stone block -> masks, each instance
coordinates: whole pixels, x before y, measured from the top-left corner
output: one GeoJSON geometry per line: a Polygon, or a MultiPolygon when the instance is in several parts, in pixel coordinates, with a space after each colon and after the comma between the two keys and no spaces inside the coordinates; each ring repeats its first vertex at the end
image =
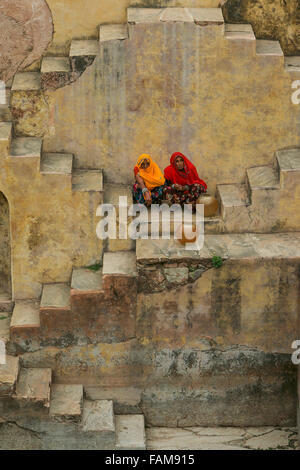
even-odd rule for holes
{"type": "Polygon", "coordinates": [[[116,416],[116,450],[146,450],[146,443],[145,428],[144,417],[141,413],[140,415],[122,415],[116,416]]]}
{"type": "Polygon", "coordinates": [[[50,418],[62,421],[70,421],[77,422],[81,420],[82,409],[83,403],[83,385],[75,385],[53,384],[51,388],[50,416],[50,418]]]}

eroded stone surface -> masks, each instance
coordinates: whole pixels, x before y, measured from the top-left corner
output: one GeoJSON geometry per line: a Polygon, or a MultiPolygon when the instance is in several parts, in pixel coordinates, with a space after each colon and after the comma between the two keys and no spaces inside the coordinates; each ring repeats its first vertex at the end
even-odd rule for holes
{"type": "Polygon", "coordinates": [[[146,450],[145,428],[144,417],[141,413],[140,415],[126,415],[116,416],[116,450],[146,450]]]}
{"type": "Polygon", "coordinates": [[[115,434],[115,426],[113,408],[113,402],[110,400],[101,400],[91,401],[85,400],[83,405],[82,422],[83,430],[87,432],[105,432],[115,434]]]}
{"type": "Polygon", "coordinates": [[[67,385],[53,384],[51,388],[51,393],[50,416],[58,419],[79,420],[81,416],[82,409],[83,395],[83,389],[82,385],[67,385]]]}
{"type": "Polygon", "coordinates": [[[16,398],[20,400],[28,400],[39,403],[42,403],[44,406],[49,407],[50,401],[50,387],[51,383],[52,373],[51,369],[43,368],[26,369],[22,368],[20,372],[16,388],[16,398]]]}
{"type": "Polygon", "coordinates": [[[6,81],[10,79],[18,69],[26,67],[39,58],[46,49],[52,38],[53,28],[51,12],[47,4],[44,0],[2,0],[0,12],[0,78],[6,81]]]}
{"type": "Polygon", "coordinates": [[[297,432],[295,428],[276,428],[272,427],[266,428],[263,427],[254,429],[252,428],[235,428],[225,427],[213,428],[209,427],[205,428],[154,428],[146,429],[147,441],[147,450],[243,450],[250,449],[279,450],[277,449],[292,450],[297,449],[297,432]],[[257,437],[247,439],[254,431],[257,437]]]}
{"type": "Polygon", "coordinates": [[[6,355],[6,364],[0,364],[0,396],[4,396],[12,394],[14,390],[18,375],[19,369],[19,358],[14,356],[6,355]]]}

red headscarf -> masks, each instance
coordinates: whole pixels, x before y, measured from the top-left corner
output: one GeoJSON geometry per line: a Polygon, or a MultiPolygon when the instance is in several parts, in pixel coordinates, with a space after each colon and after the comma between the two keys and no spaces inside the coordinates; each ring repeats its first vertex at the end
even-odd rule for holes
{"type": "Polygon", "coordinates": [[[172,154],[170,161],[171,165],[165,168],[164,173],[165,178],[173,184],[178,184],[183,186],[186,185],[191,185],[197,183],[202,185],[207,190],[207,186],[205,182],[199,178],[196,167],[180,152],[177,152],[172,154]],[[180,156],[184,161],[184,171],[178,170],[176,166],[176,157],[180,156]]]}

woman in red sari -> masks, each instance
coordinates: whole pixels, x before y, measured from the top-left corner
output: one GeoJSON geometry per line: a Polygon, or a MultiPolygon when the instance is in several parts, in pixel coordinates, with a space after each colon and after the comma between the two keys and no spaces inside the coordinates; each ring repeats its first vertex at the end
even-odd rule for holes
{"type": "Polygon", "coordinates": [[[179,152],[175,152],[171,157],[169,166],[165,168],[164,173],[167,187],[166,194],[169,204],[178,204],[182,205],[187,204],[192,204],[194,207],[201,193],[205,193],[207,189],[207,186],[205,182],[199,178],[196,167],[191,163],[189,159],[179,152]]]}

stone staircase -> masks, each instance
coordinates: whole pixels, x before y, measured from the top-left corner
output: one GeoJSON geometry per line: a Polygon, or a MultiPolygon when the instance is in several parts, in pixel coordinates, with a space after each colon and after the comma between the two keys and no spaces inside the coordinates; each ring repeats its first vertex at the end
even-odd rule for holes
{"type": "Polygon", "coordinates": [[[61,449],[76,449],[80,448],[93,449],[135,450],[146,450],[144,415],[140,414],[115,415],[112,400],[95,400],[87,399],[83,384],[57,384],[52,382],[52,370],[48,368],[21,368],[18,357],[8,356],[6,360],[6,365],[0,365],[0,415],[2,422],[9,421],[33,430],[37,427],[39,431],[44,430],[42,448],[61,449]],[[63,432],[63,441],[59,438],[63,432]]]}
{"type": "MultiPolygon", "coordinates": [[[[16,300],[10,322],[10,341],[18,351],[36,350],[43,346],[50,345],[64,347],[82,342],[121,342],[133,337],[135,333],[136,272],[136,258],[134,252],[104,253],[102,270],[95,271],[85,268],[74,268],[70,284],[62,283],[44,284],[42,292],[41,300],[16,300]]],[[[5,320],[5,329],[9,320],[5,320]]]]}
{"type": "Polygon", "coordinates": [[[13,79],[11,90],[12,92],[21,91],[36,91],[45,90],[49,88],[56,89],[67,85],[77,80],[87,67],[91,65],[98,53],[98,40],[72,40],[68,57],[61,57],[47,56],[43,57],[39,71],[23,71],[16,74],[13,79]]]}
{"type": "MultiPolygon", "coordinates": [[[[279,150],[275,153],[273,166],[252,167],[246,170],[246,181],[242,184],[217,184],[216,196],[219,202],[219,213],[212,217],[204,217],[204,230],[206,234],[229,233],[258,233],[291,232],[299,230],[300,224],[299,202],[300,194],[300,148],[279,150]]],[[[104,203],[109,203],[115,205],[118,222],[119,206],[119,197],[126,196],[129,207],[132,202],[131,190],[129,186],[106,183],[104,189],[104,203]]],[[[134,249],[134,241],[117,239],[118,240],[108,240],[107,251],[117,251],[134,249]]],[[[149,225],[145,232],[151,235],[151,223],[159,222],[159,232],[161,236],[163,229],[161,218],[157,215],[150,219],[152,209],[148,209],[148,218],[144,223],[149,225]]],[[[174,235],[175,222],[179,220],[176,215],[170,213],[170,234],[174,235]]],[[[193,224],[197,217],[193,214],[193,224]]],[[[132,216],[128,220],[128,225],[132,220],[132,216]]]]}
{"type": "Polygon", "coordinates": [[[61,179],[64,179],[73,191],[91,191],[102,192],[103,188],[103,176],[101,170],[81,169],[74,169],[73,164],[74,157],[72,154],[56,153],[43,153],[42,149],[43,143],[42,139],[31,137],[13,137],[12,132],[12,122],[0,122],[0,149],[3,157],[9,157],[17,164],[18,160],[27,158],[33,165],[34,169],[44,175],[60,175],[61,179]]]}
{"type": "Polygon", "coordinates": [[[264,166],[249,168],[246,172],[246,180],[244,184],[229,184],[217,186],[217,195],[220,205],[220,213],[222,220],[222,231],[229,233],[258,232],[266,233],[273,232],[295,231],[299,230],[300,224],[299,204],[300,198],[300,148],[276,151],[273,166],[264,166]]]}

